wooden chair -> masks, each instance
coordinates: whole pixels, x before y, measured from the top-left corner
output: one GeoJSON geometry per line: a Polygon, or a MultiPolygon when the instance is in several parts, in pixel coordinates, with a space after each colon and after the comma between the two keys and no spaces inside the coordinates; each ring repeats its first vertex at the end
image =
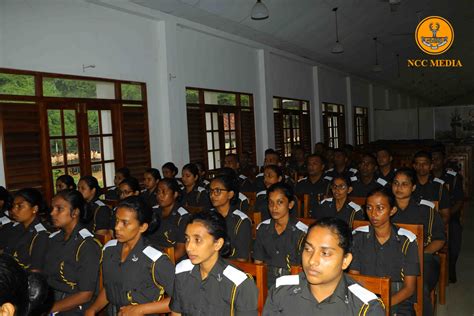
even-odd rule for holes
{"type": "Polygon", "coordinates": [[[301,217],[297,218],[299,221],[307,225],[308,226],[309,226],[316,222],[316,219],[310,218],[302,218],[301,217]]]}
{"type": "Polygon", "coordinates": [[[310,195],[308,194],[296,194],[297,200],[297,216],[300,217],[309,218],[310,200],[310,195]]]}
{"type": "Polygon", "coordinates": [[[242,192],[242,194],[243,194],[248,198],[249,202],[249,208],[253,208],[255,206],[256,200],[256,192],[242,192]]]}
{"type": "Polygon", "coordinates": [[[195,206],[185,206],[185,208],[189,213],[194,214],[202,212],[204,208],[203,207],[195,206]]]}
{"type": "Polygon", "coordinates": [[[366,203],[366,197],[354,197],[348,196],[349,200],[357,204],[362,207],[364,207],[366,203]]]}
{"type": "Polygon", "coordinates": [[[167,247],[162,249],[164,253],[166,253],[173,264],[177,263],[175,261],[175,252],[174,247],[167,247]]]}
{"type": "MultiPolygon", "coordinates": [[[[439,305],[446,305],[446,288],[449,283],[448,277],[449,271],[448,273],[449,251],[448,246],[449,228],[449,224],[445,224],[445,230],[446,242],[442,249],[441,249],[436,253],[440,259],[440,269],[438,285],[438,291],[439,305]]],[[[433,201],[436,211],[439,211],[439,201],[433,201]]]]}
{"type": "Polygon", "coordinates": [[[255,280],[258,290],[258,311],[261,316],[263,309],[267,295],[268,290],[267,285],[267,268],[265,264],[257,264],[250,262],[242,262],[234,260],[229,260],[230,263],[244,272],[253,276],[255,280]]]}
{"type": "MultiPolygon", "coordinates": [[[[417,242],[418,246],[418,253],[420,265],[420,274],[417,278],[417,291],[416,289],[417,297],[417,301],[414,306],[416,315],[422,316],[423,308],[423,264],[424,244],[423,225],[406,224],[398,223],[394,223],[399,227],[404,228],[410,231],[416,235],[417,242]]],[[[353,229],[361,226],[370,225],[369,221],[363,221],[355,220],[353,223],[353,229]]]]}
{"type": "Polygon", "coordinates": [[[252,223],[252,236],[254,240],[256,237],[256,229],[258,225],[262,220],[261,217],[261,213],[259,212],[253,212],[253,210],[251,214],[250,212],[250,216],[252,223]]]}

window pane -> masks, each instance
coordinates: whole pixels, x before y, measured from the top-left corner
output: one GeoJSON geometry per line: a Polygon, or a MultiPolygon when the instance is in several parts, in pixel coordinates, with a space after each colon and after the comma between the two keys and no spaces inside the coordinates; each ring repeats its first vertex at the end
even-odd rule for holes
{"type": "Polygon", "coordinates": [[[76,136],[77,134],[76,115],[76,114],[75,110],[65,110],[63,111],[64,119],[64,123],[65,135],[68,136],[76,136]]]}
{"type": "Polygon", "coordinates": [[[295,100],[283,99],[282,102],[282,106],[284,109],[288,109],[299,110],[301,109],[300,101],[295,100]]]}
{"type": "Polygon", "coordinates": [[[104,82],[84,80],[67,79],[57,78],[43,78],[43,95],[51,97],[65,97],[88,98],[100,98],[111,99],[115,98],[114,84],[110,82],[104,82]]]}
{"type": "Polygon", "coordinates": [[[64,168],[61,168],[57,169],[52,169],[52,179],[54,192],[56,193],[56,179],[60,176],[65,174],[65,172],[64,168]]]}
{"type": "Polygon", "coordinates": [[[307,111],[308,109],[308,102],[302,102],[302,109],[303,111],[307,111]]]}
{"type": "Polygon", "coordinates": [[[230,113],[229,116],[230,128],[231,130],[235,130],[235,115],[234,113],[230,113]]]}
{"type": "Polygon", "coordinates": [[[212,150],[213,148],[212,136],[212,132],[208,132],[207,135],[207,148],[208,150],[212,150]]]}
{"type": "Polygon", "coordinates": [[[96,110],[89,110],[88,112],[87,110],[89,135],[95,135],[99,134],[99,124],[98,111],[96,110]]]}
{"type": "Polygon", "coordinates": [[[228,130],[230,129],[229,116],[227,113],[224,113],[223,116],[223,122],[224,130],[228,130]]]}
{"type": "Polygon", "coordinates": [[[236,94],[230,93],[217,92],[209,91],[205,91],[204,94],[205,104],[227,105],[236,105],[236,94]]]}
{"type": "Polygon", "coordinates": [[[231,148],[231,145],[230,134],[231,133],[227,132],[225,134],[224,132],[225,144],[225,149],[227,149],[231,148]]]}
{"type": "Polygon", "coordinates": [[[217,169],[221,167],[220,158],[220,153],[219,151],[215,151],[214,153],[215,163],[215,168],[217,169]]]}
{"type": "Polygon", "coordinates": [[[112,160],[114,159],[114,155],[113,138],[112,136],[102,137],[103,144],[104,156],[104,160],[112,160]]]}
{"type": "Polygon", "coordinates": [[[218,128],[218,113],[212,113],[213,125],[212,123],[213,130],[218,130],[219,126],[218,128]]]}
{"type": "Polygon", "coordinates": [[[208,160],[209,170],[215,169],[214,168],[214,156],[212,151],[210,152],[208,152],[208,160]]]}
{"type": "Polygon", "coordinates": [[[105,163],[105,181],[104,186],[106,187],[110,187],[114,185],[114,184],[115,164],[112,162],[108,163],[105,163]]]}
{"type": "Polygon", "coordinates": [[[218,149],[220,148],[219,143],[219,132],[215,132],[213,133],[214,135],[214,149],[218,149]]]}
{"type": "Polygon", "coordinates": [[[92,176],[93,176],[98,179],[99,185],[102,188],[104,184],[103,172],[102,168],[102,164],[96,164],[91,166],[92,170],[92,176]]]}
{"type": "Polygon", "coordinates": [[[206,123],[206,130],[212,130],[211,115],[210,111],[205,113],[206,123]]]}
{"type": "Polygon", "coordinates": [[[231,132],[231,148],[235,148],[236,146],[236,134],[235,132],[231,132]]]}
{"type": "Polygon", "coordinates": [[[73,138],[75,139],[66,139],[67,162],[67,164],[79,164],[78,142],[77,138],[73,138]]]}
{"type": "Polygon", "coordinates": [[[78,166],[73,166],[75,167],[70,167],[67,169],[68,175],[72,176],[76,184],[78,183],[81,176],[80,171],[80,167],[78,166]]]}
{"type": "Polygon", "coordinates": [[[279,100],[281,100],[277,98],[273,98],[273,108],[275,109],[279,109],[280,107],[279,100]]]}
{"type": "Polygon", "coordinates": [[[105,134],[112,134],[112,122],[111,111],[109,110],[102,110],[101,113],[101,117],[102,133],[105,134]]]}
{"type": "Polygon", "coordinates": [[[60,110],[47,110],[48,120],[48,121],[49,136],[60,136],[62,135],[61,126],[61,119],[60,110]]]}
{"type": "Polygon", "coordinates": [[[30,75],[10,74],[4,73],[0,73],[0,94],[18,95],[35,96],[35,89],[34,76],[30,75]]]}
{"type": "Polygon", "coordinates": [[[52,166],[55,166],[64,165],[64,157],[63,144],[61,139],[51,139],[50,142],[51,162],[52,166]]]}
{"type": "Polygon", "coordinates": [[[91,137],[90,140],[90,151],[91,161],[100,161],[102,160],[101,156],[100,137],[91,137]]]}
{"type": "Polygon", "coordinates": [[[121,84],[121,89],[122,99],[125,100],[133,100],[138,101],[142,100],[142,96],[141,85],[139,84],[121,84]]]}
{"type": "Polygon", "coordinates": [[[186,89],[186,102],[189,103],[199,103],[199,94],[198,90],[196,90],[186,89]]]}
{"type": "Polygon", "coordinates": [[[241,106],[249,107],[250,105],[250,96],[248,95],[241,95],[241,106]]]}

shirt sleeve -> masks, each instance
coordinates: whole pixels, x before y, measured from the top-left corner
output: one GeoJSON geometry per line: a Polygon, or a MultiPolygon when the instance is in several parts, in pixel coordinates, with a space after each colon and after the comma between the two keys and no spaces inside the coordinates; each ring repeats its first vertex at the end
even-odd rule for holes
{"type": "Polygon", "coordinates": [[[236,299],[234,307],[235,311],[235,315],[242,316],[258,316],[258,290],[253,279],[247,278],[244,282],[237,287],[236,299]]]}
{"type": "Polygon", "coordinates": [[[249,219],[243,219],[240,224],[236,238],[236,244],[232,246],[235,248],[235,253],[234,257],[237,258],[247,259],[249,258],[251,239],[252,234],[251,233],[251,224],[249,219]]]}
{"type": "Polygon", "coordinates": [[[162,255],[157,261],[154,267],[154,275],[158,283],[164,287],[165,291],[168,295],[172,295],[174,287],[175,269],[174,265],[172,264],[170,260],[166,255],[162,255]]]}
{"type": "Polygon", "coordinates": [[[178,228],[177,232],[176,241],[178,243],[185,243],[185,230],[188,223],[190,219],[190,215],[189,214],[185,214],[183,217],[182,215],[178,221],[178,228]]]}
{"type": "Polygon", "coordinates": [[[275,288],[276,290],[275,286],[272,286],[269,291],[266,300],[263,310],[262,316],[266,316],[281,315],[280,310],[279,303],[278,305],[279,300],[275,298],[276,293],[275,288]]]}
{"type": "Polygon", "coordinates": [[[450,207],[449,197],[449,193],[445,185],[442,185],[441,191],[441,195],[439,203],[439,209],[445,209],[450,207]]]}
{"type": "Polygon", "coordinates": [[[101,254],[101,250],[99,246],[92,238],[89,238],[84,241],[84,245],[80,246],[78,260],[77,278],[78,282],[78,287],[79,291],[95,291],[98,278],[99,274],[99,265],[101,254]]]}
{"type": "Polygon", "coordinates": [[[405,256],[403,266],[402,265],[404,275],[411,276],[416,276],[420,275],[420,266],[418,252],[418,247],[417,240],[413,240],[415,241],[409,243],[405,256]]]}
{"type": "Polygon", "coordinates": [[[441,240],[445,241],[446,239],[445,233],[443,220],[442,219],[440,213],[435,210],[430,210],[431,213],[430,216],[433,216],[433,221],[432,230],[431,234],[432,236],[431,240],[441,240]]]}
{"type": "Polygon", "coordinates": [[[197,202],[199,206],[204,208],[205,209],[210,209],[212,205],[210,200],[209,195],[207,191],[202,191],[201,193],[200,191],[199,197],[197,202]]]}
{"type": "Polygon", "coordinates": [[[181,283],[179,279],[179,275],[175,275],[175,281],[173,289],[173,294],[172,294],[169,306],[172,312],[180,313],[184,310],[181,309],[183,308],[181,300],[182,291],[183,291],[181,287],[181,283]]]}
{"type": "Polygon", "coordinates": [[[111,221],[111,211],[109,207],[105,206],[101,206],[97,212],[97,214],[95,218],[95,228],[96,232],[97,230],[110,229],[111,221]]]}
{"type": "Polygon", "coordinates": [[[362,234],[358,232],[354,235],[352,247],[352,260],[350,266],[350,270],[361,271],[361,263],[360,259],[361,253],[361,238],[362,234]]]}
{"type": "Polygon", "coordinates": [[[31,257],[31,261],[30,270],[43,270],[46,253],[45,249],[47,249],[49,236],[45,231],[39,233],[33,242],[32,246],[31,257]]]}
{"type": "Polygon", "coordinates": [[[369,306],[365,314],[367,316],[384,316],[385,314],[385,310],[381,302],[377,299],[369,302],[369,306]]]}
{"type": "Polygon", "coordinates": [[[265,261],[265,252],[263,242],[264,234],[263,236],[263,231],[257,229],[256,237],[253,254],[254,260],[265,261]]]}

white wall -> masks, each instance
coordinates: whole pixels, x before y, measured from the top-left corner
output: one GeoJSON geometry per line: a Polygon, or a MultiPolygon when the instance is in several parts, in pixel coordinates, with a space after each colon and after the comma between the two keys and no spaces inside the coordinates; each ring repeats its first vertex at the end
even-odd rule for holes
{"type": "Polygon", "coordinates": [[[418,139],[418,116],[417,109],[404,109],[402,110],[375,110],[375,129],[376,139],[394,140],[409,139],[418,139]]]}
{"type": "Polygon", "coordinates": [[[352,86],[351,90],[352,92],[352,102],[353,106],[357,106],[368,107],[369,105],[369,83],[365,81],[363,81],[359,79],[353,79],[351,80],[352,86]]]}
{"type": "Polygon", "coordinates": [[[345,74],[322,67],[319,67],[319,90],[321,102],[326,102],[340,104],[347,104],[346,81],[346,74],[345,74]]]}

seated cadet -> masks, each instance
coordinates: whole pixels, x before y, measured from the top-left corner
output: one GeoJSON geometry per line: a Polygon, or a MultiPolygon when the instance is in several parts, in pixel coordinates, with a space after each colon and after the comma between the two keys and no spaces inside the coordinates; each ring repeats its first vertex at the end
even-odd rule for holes
{"type": "Polygon", "coordinates": [[[450,206],[449,211],[450,215],[449,224],[449,236],[448,240],[449,246],[449,279],[451,283],[456,283],[457,279],[456,274],[456,263],[459,256],[462,240],[462,236],[461,213],[464,203],[463,178],[459,173],[451,169],[445,168],[446,157],[444,145],[439,145],[432,148],[432,152],[433,168],[432,172],[434,177],[438,178],[444,181],[448,190],[450,206]]]}
{"type": "Polygon", "coordinates": [[[22,268],[32,271],[42,271],[46,254],[45,250],[47,246],[48,242],[49,233],[40,220],[38,214],[47,211],[47,206],[40,192],[36,189],[32,188],[25,188],[16,192],[14,196],[13,206],[10,212],[12,221],[4,225],[0,231],[0,251],[10,255],[19,263],[22,268]]]}
{"type": "Polygon", "coordinates": [[[56,191],[57,192],[58,192],[65,189],[71,189],[75,190],[76,189],[76,185],[72,176],[68,175],[60,175],[56,180],[56,185],[55,183],[56,191]]]}
{"type": "Polygon", "coordinates": [[[2,186],[0,186],[0,228],[8,218],[9,216],[9,212],[11,208],[13,201],[13,199],[10,193],[2,186]]]}
{"type": "Polygon", "coordinates": [[[257,192],[256,197],[254,208],[254,212],[260,212],[262,220],[266,220],[271,218],[268,208],[268,202],[267,189],[273,184],[282,182],[283,174],[282,170],[279,166],[273,165],[269,165],[264,168],[264,181],[265,189],[261,191],[257,192]]]}
{"type": "Polygon", "coordinates": [[[129,178],[131,176],[130,171],[127,167],[122,167],[124,168],[120,168],[115,171],[114,182],[115,186],[112,187],[107,190],[105,194],[105,199],[108,200],[118,200],[120,199],[119,190],[119,185],[125,178],[129,178]]]}
{"type": "Polygon", "coordinates": [[[182,192],[181,203],[184,207],[188,206],[197,207],[202,207],[205,209],[210,209],[211,205],[208,193],[205,188],[198,185],[199,181],[199,171],[195,164],[189,163],[184,166],[182,170],[182,180],[184,187],[182,192]]]}
{"type": "Polygon", "coordinates": [[[326,150],[327,146],[322,142],[319,142],[314,145],[314,153],[320,155],[324,157],[326,150]]]}
{"type": "Polygon", "coordinates": [[[351,180],[353,189],[350,195],[356,197],[366,197],[369,192],[379,187],[388,185],[388,182],[381,178],[375,178],[375,173],[377,166],[376,162],[376,158],[370,154],[366,153],[362,155],[361,161],[359,167],[359,171],[358,176],[351,177],[351,180]]]}
{"type": "Polygon", "coordinates": [[[50,312],[58,316],[67,315],[82,315],[89,304],[97,287],[97,283],[99,276],[99,267],[101,255],[100,245],[95,241],[94,236],[81,222],[89,222],[92,215],[87,213],[84,199],[78,191],[72,190],[64,190],[57,193],[53,198],[51,215],[53,225],[60,230],[50,235],[45,262],[43,270],[49,285],[54,292],[54,304],[50,312]]]}
{"type": "Polygon", "coordinates": [[[98,181],[95,177],[88,175],[90,176],[83,176],[78,183],[78,190],[82,195],[86,202],[87,213],[92,215],[89,223],[87,223],[87,227],[93,234],[106,235],[112,232],[111,222],[112,216],[112,212],[108,206],[102,201],[99,198],[101,191],[98,181]]]}
{"type": "Polygon", "coordinates": [[[254,186],[251,180],[246,176],[242,174],[239,174],[240,170],[240,164],[239,159],[237,154],[232,153],[225,155],[224,163],[224,167],[233,169],[238,176],[239,186],[239,192],[254,192],[255,190],[254,186]]]}
{"type": "Polygon", "coordinates": [[[433,166],[431,153],[424,151],[420,151],[415,154],[413,161],[413,167],[416,173],[416,188],[413,193],[413,197],[418,202],[421,200],[427,200],[432,202],[439,201],[438,210],[446,224],[449,222],[449,195],[443,180],[435,177],[432,177],[430,173],[433,166]]]}
{"type": "Polygon", "coordinates": [[[109,315],[153,315],[169,312],[169,297],[173,293],[174,273],[174,267],[167,255],[154,248],[144,236],[155,229],[160,223],[153,216],[147,204],[141,197],[133,196],[121,201],[117,207],[115,231],[117,239],[111,240],[103,247],[102,263],[103,279],[104,286],[100,291],[94,302],[86,311],[85,316],[94,316],[107,306],[109,315]],[[164,298],[166,292],[168,297],[164,298]]]}
{"type": "Polygon", "coordinates": [[[307,169],[304,148],[300,145],[296,145],[292,147],[292,152],[290,160],[287,165],[287,169],[290,174],[294,179],[298,179],[299,176],[304,177],[306,174],[307,169]]]}
{"type": "Polygon", "coordinates": [[[145,189],[142,190],[140,195],[148,205],[150,208],[156,205],[157,201],[156,196],[156,188],[158,183],[161,178],[161,175],[158,169],[154,168],[149,168],[145,170],[144,175],[144,183],[145,189]]]}
{"type": "MultiPolygon", "coordinates": [[[[237,197],[232,199],[231,201],[231,205],[232,209],[237,209],[241,211],[246,214],[249,212],[249,200],[246,195],[238,191],[238,193],[237,197]]],[[[228,167],[224,167],[219,170],[218,175],[230,176],[231,177],[235,178],[238,183],[239,183],[240,179],[234,170],[228,167]]],[[[251,192],[253,191],[248,191],[251,192]]]]}
{"type": "Polygon", "coordinates": [[[262,172],[256,175],[255,181],[254,182],[255,192],[259,192],[266,189],[264,181],[264,172],[265,167],[269,165],[273,165],[281,167],[280,157],[278,153],[274,149],[270,148],[266,150],[265,151],[264,165],[262,168],[262,172]]]}
{"type": "Polygon", "coordinates": [[[318,220],[324,217],[335,217],[343,219],[351,227],[354,220],[364,220],[364,214],[361,206],[349,200],[348,195],[351,193],[352,189],[350,180],[342,176],[338,175],[332,179],[331,186],[333,197],[324,199],[320,204],[316,206],[314,210],[311,210],[311,217],[318,220]]]}
{"type": "Polygon", "coordinates": [[[259,168],[254,164],[252,160],[251,153],[247,151],[243,151],[241,154],[239,161],[240,168],[238,173],[244,175],[250,179],[253,180],[258,172],[259,168]]]}
{"type": "Polygon", "coordinates": [[[334,148],[332,147],[327,147],[324,153],[324,157],[326,161],[326,166],[327,170],[330,170],[334,168],[334,154],[335,156],[334,148]]]}
{"type": "Polygon", "coordinates": [[[166,178],[176,179],[180,187],[182,190],[184,187],[181,181],[178,178],[177,180],[176,177],[179,171],[178,169],[173,162],[166,162],[162,167],[162,169],[163,177],[166,178]]]}
{"type": "Polygon", "coordinates": [[[381,316],[385,315],[383,305],[376,295],[361,286],[343,272],[350,265],[352,258],[351,252],[352,237],[350,228],[345,222],[338,218],[330,217],[321,220],[311,225],[304,243],[304,248],[302,254],[302,263],[303,271],[297,275],[282,276],[276,280],[276,285],[271,288],[268,294],[263,313],[264,316],[283,315],[291,316],[296,315],[332,315],[336,316],[353,315],[381,316]]]}
{"type": "Polygon", "coordinates": [[[391,285],[391,315],[415,315],[414,307],[416,288],[416,278],[420,273],[420,268],[416,235],[410,231],[391,223],[390,218],[397,210],[392,192],[385,188],[377,188],[368,194],[367,198],[366,211],[371,225],[359,227],[354,230],[352,253],[353,258],[350,268],[350,272],[356,274],[370,275],[380,277],[390,277],[391,285]]]}
{"type": "Polygon", "coordinates": [[[392,168],[392,163],[393,157],[391,151],[386,147],[379,147],[376,152],[376,155],[378,168],[375,173],[375,177],[376,179],[380,178],[384,180],[390,184],[393,180],[396,170],[397,169],[392,168]]]}
{"type": "MultiPolygon", "coordinates": [[[[124,179],[120,182],[118,186],[118,190],[119,200],[122,200],[128,197],[133,196],[139,196],[140,194],[140,185],[138,179],[137,179],[133,177],[129,177],[124,179]]],[[[114,225],[112,226],[115,226],[115,222],[114,220],[114,225]]]]}
{"type": "Polygon", "coordinates": [[[354,168],[349,167],[348,163],[349,161],[347,155],[347,154],[343,149],[337,148],[339,149],[334,149],[334,159],[333,157],[334,166],[325,172],[325,176],[329,176],[329,177],[333,178],[338,175],[341,175],[345,177],[350,178],[353,176],[355,176],[358,171],[354,168]]]}
{"type": "Polygon", "coordinates": [[[199,181],[198,185],[208,190],[208,189],[210,182],[210,181],[206,179],[207,173],[207,172],[204,165],[201,161],[197,162],[195,164],[199,171],[199,181]]]}
{"type": "Polygon", "coordinates": [[[300,257],[303,240],[306,234],[307,226],[290,215],[290,209],[294,207],[295,202],[294,198],[293,189],[288,185],[284,183],[275,183],[268,190],[268,208],[271,214],[271,218],[260,223],[257,227],[256,240],[255,240],[253,256],[255,263],[263,263],[267,264],[268,272],[268,287],[274,285],[276,279],[280,276],[290,274],[291,265],[300,263],[300,257]]]}
{"type": "Polygon", "coordinates": [[[416,201],[412,194],[416,188],[415,180],[416,178],[414,171],[408,168],[401,168],[395,173],[395,177],[392,183],[392,189],[396,199],[397,211],[392,218],[392,222],[396,223],[417,224],[422,224],[424,229],[424,261],[423,272],[424,282],[423,315],[428,316],[433,314],[430,298],[430,293],[437,283],[439,274],[439,258],[435,253],[443,247],[445,243],[445,237],[443,223],[440,214],[436,211],[432,202],[426,200],[416,201]]]}
{"type": "Polygon", "coordinates": [[[153,212],[155,217],[159,218],[160,224],[157,230],[147,236],[154,246],[162,249],[170,247],[174,247],[175,262],[179,260],[185,256],[185,243],[184,234],[186,225],[189,220],[189,212],[179,205],[179,200],[180,188],[176,179],[170,178],[164,178],[158,183],[157,192],[157,199],[158,205],[153,208],[153,212]]]}
{"type": "Polygon", "coordinates": [[[251,222],[248,216],[240,210],[233,207],[231,201],[238,199],[238,183],[235,177],[233,177],[226,175],[219,175],[211,181],[210,188],[210,197],[212,204],[216,211],[224,217],[226,222],[227,234],[229,238],[231,250],[230,253],[229,258],[241,261],[247,261],[250,256],[251,236],[251,222]]]}
{"type": "Polygon", "coordinates": [[[247,274],[234,267],[223,259],[231,251],[226,231],[225,219],[217,212],[204,212],[193,214],[186,228],[186,251],[189,259],[180,262],[176,267],[176,272],[174,288],[174,292],[171,299],[170,306],[172,316],[185,315],[257,315],[258,293],[255,283],[247,274]]]}
{"type": "Polygon", "coordinates": [[[300,179],[296,185],[295,190],[296,194],[309,194],[310,198],[310,209],[315,209],[317,204],[320,204],[323,199],[329,195],[330,184],[331,178],[323,175],[325,166],[325,162],[323,157],[318,154],[313,154],[308,156],[306,164],[307,168],[307,177],[300,179]]]}

